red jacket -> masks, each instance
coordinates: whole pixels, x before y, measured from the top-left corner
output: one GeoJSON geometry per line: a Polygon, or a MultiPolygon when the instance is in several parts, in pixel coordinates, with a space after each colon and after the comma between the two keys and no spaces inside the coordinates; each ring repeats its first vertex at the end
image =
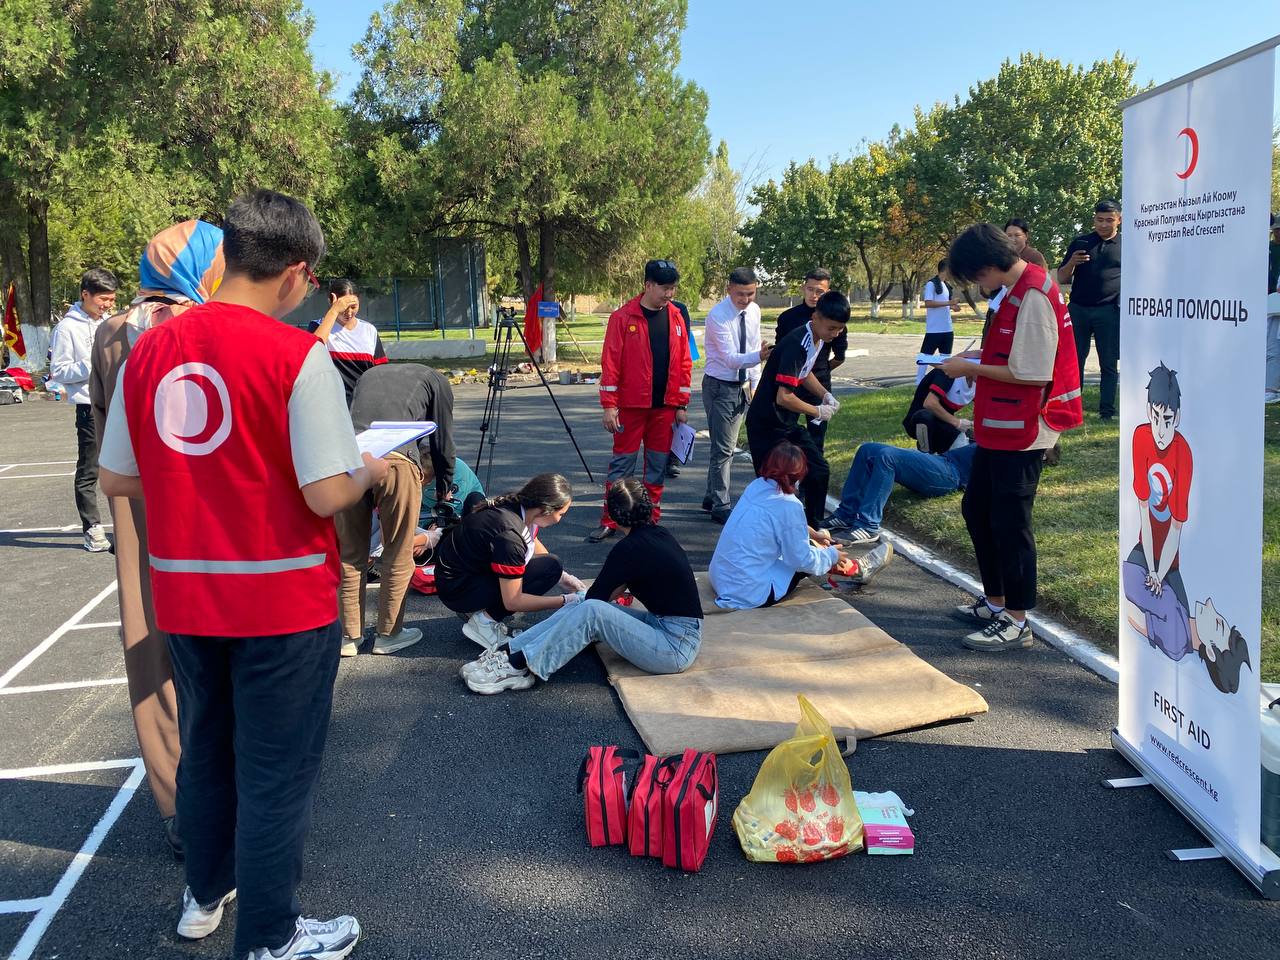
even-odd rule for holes
{"type": "MultiPolygon", "coordinates": [[[[602,355],[602,373],[600,383],[600,402],[603,407],[652,408],[653,361],[648,324],[640,305],[640,298],[636,297],[611,314],[608,321],[602,355]]],[[[686,407],[690,401],[692,364],[684,318],[675,304],[668,304],[668,328],[669,362],[664,406],[686,407]]]]}
{"type": "Polygon", "coordinates": [[[1024,450],[1037,439],[1041,417],[1051,429],[1060,432],[1081,426],[1083,418],[1080,378],[1071,318],[1058,288],[1044,268],[1028,263],[1021,276],[1004,298],[984,341],[981,364],[1007,366],[1017,324],[1017,316],[1024,296],[1030,289],[1037,289],[1046,295],[1057,319],[1058,341],[1052,381],[1046,386],[1011,384],[984,377],[978,377],[974,413],[975,437],[979,446],[991,449],[1011,451],[1024,450]]]}
{"type": "Polygon", "coordinates": [[[291,452],[288,403],[297,374],[316,341],[312,336],[246,307],[214,302],[200,305],[144,333],[131,352],[122,377],[127,417],[147,508],[151,582],[158,627],[166,632],[220,637],[263,636],[311,630],[335,621],[339,566],[334,523],[311,512],[298,485],[291,452]]]}

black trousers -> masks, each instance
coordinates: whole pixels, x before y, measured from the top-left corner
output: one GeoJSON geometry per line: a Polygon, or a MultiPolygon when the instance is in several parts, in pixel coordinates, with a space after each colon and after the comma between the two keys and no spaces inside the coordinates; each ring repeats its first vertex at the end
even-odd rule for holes
{"type": "Polygon", "coordinates": [[[762,606],[766,608],[777,604],[791,595],[808,574],[803,571],[798,571],[793,576],[785,593],[780,598],[775,595],[775,591],[773,587],[770,588],[770,592],[768,597],[762,606]]]}
{"type": "Polygon", "coordinates": [[[962,500],[962,512],[975,552],[984,591],[987,596],[1005,596],[1005,606],[1014,610],[1032,610],[1036,601],[1036,547],[1032,522],[1032,512],[1043,462],[1043,450],[1019,451],[999,451],[979,446],[974,457],[971,475],[962,500]]]}
{"type": "Polygon", "coordinates": [[[77,459],[74,478],[75,501],[84,531],[101,522],[97,496],[99,450],[91,404],[75,404],[75,420],[77,439],[77,459]]]}
{"type": "Polygon", "coordinates": [[[954,344],[954,331],[950,331],[942,333],[925,333],[919,353],[929,355],[939,353],[948,355],[952,352],[954,344]]]}
{"type": "Polygon", "coordinates": [[[829,464],[808,429],[798,425],[786,431],[753,429],[748,423],[748,444],[755,472],[758,476],[771,450],[779,443],[786,441],[800,447],[806,459],[808,470],[800,492],[808,524],[815,529],[819,528],[826,514],[826,499],[830,476],[829,464]]]}
{"type": "MultiPolygon", "coordinates": [[[[495,574],[459,576],[455,578],[437,568],[437,584],[438,594],[443,604],[453,612],[469,614],[482,610],[495,620],[503,621],[513,613],[503,606],[499,579],[495,574]]],[[[526,565],[522,583],[522,594],[544,596],[561,578],[564,568],[557,556],[550,554],[540,554],[531,558],[526,565]]]]}
{"type": "Polygon", "coordinates": [[[1082,381],[1085,363],[1089,355],[1091,337],[1096,344],[1100,367],[1099,415],[1106,418],[1116,416],[1116,401],[1118,378],[1118,363],[1120,348],[1120,312],[1119,303],[1088,306],[1072,302],[1071,316],[1079,366],[1082,381]]]}
{"type": "Polygon", "coordinates": [[[310,822],[313,793],[324,749],[342,631],[336,622],[313,630],[276,636],[237,638],[168,635],[177,695],[181,756],[177,773],[177,809],[182,832],[187,883],[198,903],[208,904],[238,888],[234,955],[241,956],[258,947],[280,948],[292,935],[301,909],[295,893],[301,879],[304,845],[310,822]]]}
{"type": "Polygon", "coordinates": [[[934,453],[946,452],[955,441],[960,431],[949,423],[943,420],[930,410],[921,409],[912,414],[903,421],[904,430],[910,439],[916,440],[916,427],[920,424],[924,424],[928,431],[930,451],[934,453]]]}

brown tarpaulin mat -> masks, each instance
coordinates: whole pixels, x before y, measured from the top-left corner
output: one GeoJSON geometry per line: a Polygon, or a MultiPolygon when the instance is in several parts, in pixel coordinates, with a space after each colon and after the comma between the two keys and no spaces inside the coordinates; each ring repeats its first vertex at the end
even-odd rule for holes
{"type": "Polygon", "coordinates": [[[684,674],[661,676],[641,672],[602,643],[595,646],[630,718],[651,753],[662,755],[676,754],[686,748],[723,753],[769,749],[793,734],[798,715],[796,695],[803,693],[827,719],[838,737],[862,739],[988,711],[986,702],[976,691],[947,677],[876,626],[847,603],[807,580],[791,598],[772,608],[729,612],[717,607],[703,572],[698,575],[705,617],[700,651],[693,665],[684,674]]]}

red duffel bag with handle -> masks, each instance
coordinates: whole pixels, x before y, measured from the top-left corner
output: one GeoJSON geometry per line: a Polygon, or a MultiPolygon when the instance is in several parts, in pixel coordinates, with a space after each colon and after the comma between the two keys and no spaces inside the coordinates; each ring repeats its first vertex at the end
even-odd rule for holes
{"type": "Polygon", "coordinates": [[[700,869],[707,855],[717,816],[718,784],[715,754],[685,749],[672,780],[663,793],[662,859],[665,866],[692,872],[700,869]]]}
{"type": "Polygon", "coordinates": [[[583,794],[587,836],[591,846],[619,845],[626,843],[628,814],[626,776],[625,768],[629,760],[633,763],[640,758],[636,751],[609,746],[591,746],[580,767],[578,789],[583,794]]]}
{"type": "Polygon", "coordinates": [[[681,759],[677,757],[662,758],[646,754],[643,758],[633,784],[629,805],[628,830],[629,849],[632,856],[662,858],[663,846],[663,808],[666,792],[673,780],[681,759]]]}

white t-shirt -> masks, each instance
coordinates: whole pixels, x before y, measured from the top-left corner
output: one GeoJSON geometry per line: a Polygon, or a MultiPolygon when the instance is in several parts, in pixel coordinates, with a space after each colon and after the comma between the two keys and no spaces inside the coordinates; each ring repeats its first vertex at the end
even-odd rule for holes
{"type": "MultiPolygon", "coordinates": [[[[947,333],[953,330],[950,306],[941,307],[926,307],[926,333],[947,333]]],[[[924,286],[923,300],[950,300],[950,292],[946,284],[940,280],[936,281],[940,289],[935,287],[935,283],[932,279],[924,286]]]]}

